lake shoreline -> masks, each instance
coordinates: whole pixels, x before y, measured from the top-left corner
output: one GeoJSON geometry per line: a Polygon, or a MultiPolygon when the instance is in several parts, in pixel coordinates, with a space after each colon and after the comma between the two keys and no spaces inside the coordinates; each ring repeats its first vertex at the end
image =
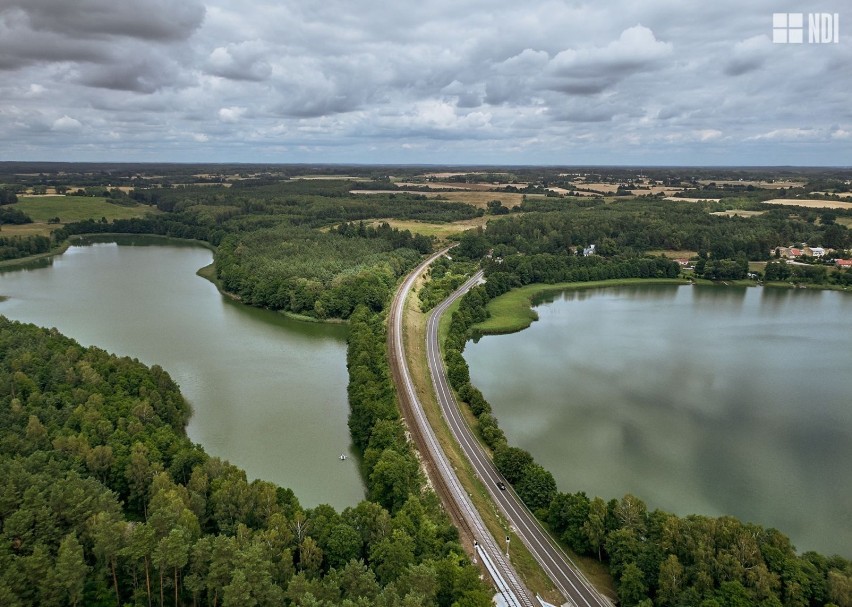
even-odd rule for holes
{"type": "Polygon", "coordinates": [[[583,282],[566,282],[550,284],[544,283],[534,283],[513,289],[489,301],[487,305],[490,317],[486,320],[473,326],[474,331],[481,335],[504,335],[518,332],[527,328],[538,319],[538,315],[533,308],[537,305],[537,299],[550,294],[557,294],[568,291],[621,286],[646,285],[687,285],[691,282],[686,279],[649,279],[633,278],[583,282]]]}
{"type": "Polygon", "coordinates": [[[185,430],[190,439],[203,445],[212,454],[240,465],[251,476],[293,488],[307,506],[328,502],[339,508],[355,505],[364,497],[363,478],[347,426],[349,411],[346,389],[346,330],[338,324],[301,322],[262,308],[242,304],[194,276],[200,268],[210,268],[210,246],[201,248],[183,239],[121,234],[95,237],[92,246],[74,247],[60,263],[37,262],[3,274],[2,291],[7,298],[0,314],[17,321],[57,328],[80,343],[164,367],[172,377],[193,409],[185,430]],[[334,480],[327,488],[315,482],[317,476],[334,480]],[[341,453],[348,455],[346,461],[338,460],[341,453]]]}
{"type": "Polygon", "coordinates": [[[756,283],[752,281],[732,281],[722,282],[699,279],[651,279],[634,278],[584,282],[534,283],[513,289],[489,301],[487,305],[490,316],[487,320],[472,326],[477,335],[503,335],[515,333],[529,328],[538,318],[535,308],[543,297],[579,290],[641,285],[683,285],[729,287],[760,287],[774,289],[802,289],[851,293],[850,288],[837,285],[811,285],[782,282],[756,283]]]}
{"type": "Polygon", "coordinates": [[[653,507],[680,515],[731,516],[783,530],[801,550],[847,554],[833,538],[840,527],[836,506],[848,492],[848,477],[838,470],[836,462],[848,461],[849,445],[848,379],[843,379],[849,355],[842,336],[848,335],[850,299],[842,294],[785,288],[747,289],[657,287],[641,282],[624,288],[566,292],[564,296],[539,302],[540,321],[514,335],[468,343],[464,355],[470,370],[470,383],[481,390],[511,445],[530,451],[539,463],[553,472],[559,487],[609,498],[631,492],[653,507]],[[823,360],[816,353],[823,349],[844,354],[823,360]],[[797,357],[786,364],[783,354],[795,346],[797,357]],[[835,532],[825,532],[826,521],[835,521],[835,532]],[[822,455],[821,466],[810,465],[822,455]],[[821,360],[814,368],[805,361],[821,360]],[[794,493],[801,499],[781,499],[794,493]],[[758,387],[756,377],[767,383],[758,387]]]}

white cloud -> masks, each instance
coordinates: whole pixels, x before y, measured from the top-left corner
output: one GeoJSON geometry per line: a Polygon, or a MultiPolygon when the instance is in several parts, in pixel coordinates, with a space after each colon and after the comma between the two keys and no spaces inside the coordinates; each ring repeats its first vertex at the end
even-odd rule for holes
{"type": "Polygon", "coordinates": [[[235,123],[240,121],[248,109],[244,107],[233,106],[231,107],[221,108],[218,112],[219,121],[227,123],[235,123]]]}
{"type": "Polygon", "coordinates": [[[38,97],[44,94],[47,89],[42,84],[34,83],[29,86],[27,90],[24,94],[27,97],[38,97]]]}
{"type": "Polygon", "coordinates": [[[80,121],[67,115],[65,115],[53,121],[52,128],[53,131],[64,132],[77,132],[82,129],[82,125],[80,121]]]}
{"type": "Polygon", "coordinates": [[[207,70],[214,75],[235,80],[261,81],[267,79],[272,72],[272,66],[266,58],[268,51],[267,46],[259,41],[253,40],[215,48],[207,58],[207,70]]]}
{"type": "Polygon", "coordinates": [[[779,128],[753,136],[747,138],[747,140],[756,141],[766,140],[773,141],[784,141],[808,139],[813,139],[819,136],[817,130],[810,128],[779,128]]]}
{"type": "Polygon", "coordinates": [[[624,30],[618,38],[603,47],[587,47],[576,49],[567,49],[557,54],[547,66],[547,71],[551,78],[550,87],[558,91],[582,95],[599,93],[633,74],[654,69],[658,65],[660,60],[672,54],[673,47],[671,43],[657,40],[653,32],[640,24],[624,30]]]}

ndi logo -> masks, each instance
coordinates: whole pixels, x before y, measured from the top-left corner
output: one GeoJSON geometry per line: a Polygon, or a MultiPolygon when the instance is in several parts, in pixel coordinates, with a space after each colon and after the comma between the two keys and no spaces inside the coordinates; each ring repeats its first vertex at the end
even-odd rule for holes
{"type": "MultiPolygon", "coordinates": [[[[802,44],[804,40],[804,13],[773,13],[773,43],[780,44],[802,44]]],[[[839,43],[839,13],[808,13],[808,43],[824,44],[829,43],[839,43]]]]}

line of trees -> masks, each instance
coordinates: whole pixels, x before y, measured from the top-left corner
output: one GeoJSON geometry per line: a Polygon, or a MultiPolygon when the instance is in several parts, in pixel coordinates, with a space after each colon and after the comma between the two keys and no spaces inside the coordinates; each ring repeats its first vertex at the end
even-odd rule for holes
{"type": "Polygon", "coordinates": [[[32,219],[22,211],[20,209],[5,207],[7,208],[0,208],[0,225],[5,224],[20,225],[32,223],[32,219]]]}
{"type": "MultiPolygon", "coordinates": [[[[441,512],[433,495],[423,493],[416,462],[405,443],[397,417],[395,430],[380,422],[370,438],[365,461],[382,445],[370,475],[370,491],[381,503],[364,501],[339,513],[327,505],[304,509],[291,491],[260,480],[248,482],[243,471],[202,451],[183,432],[190,409],[166,371],[80,345],[54,331],[0,319],[0,540],[0,603],[5,606],[126,605],[211,605],[215,606],[296,605],[361,607],[372,606],[486,606],[491,598],[458,544],[456,531],[441,512]],[[399,470],[405,470],[411,482],[399,481],[399,470]]],[[[366,327],[363,342],[381,338],[379,325],[366,327]]],[[[370,355],[355,348],[353,343],[353,361],[370,355]]],[[[364,311],[364,322],[376,322],[364,311]]]]}
{"type": "Polygon", "coordinates": [[[45,253],[51,250],[52,244],[51,238],[40,235],[28,235],[26,236],[0,237],[0,261],[14,259],[45,253]]]}
{"type": "Polygon", "coordinates": [[[788,264],[783,260],[767,263],[764,270],[764,280],[768,282],[782,282],[791,281],[797,283],[824,284],[836,284],[844,286],[852,286],[852,270],[848,269],[829,273],[826,267],[821,265],[810,265],[788,264]]]}

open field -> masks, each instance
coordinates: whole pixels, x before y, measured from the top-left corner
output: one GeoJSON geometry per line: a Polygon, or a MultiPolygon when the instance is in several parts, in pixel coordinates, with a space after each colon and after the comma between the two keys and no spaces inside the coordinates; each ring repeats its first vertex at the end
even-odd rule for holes
{"type": "Polygon", "coordinates": [[[731,217],[735,216],[744,217],[750,217],[762,215],[766,211],[754,211],[738,209],[731,209],[733,210],[715,212],[709,213],[713,215],[731,217]]]}
{"type": "Polygon", "coordinates": [[[649,195],[647,194],[655,195],[661,193],[665,196],[670,196],[683,190],[683,188],[679,188],[660,186],[652,186],[647,189],[634,189],[630,190],[634,195],[638,196],[649,195]]]}
{"type": "Polygon", "coordinates": [[[384,195],[389,194],[411,194],[422,195],[431,198],[435,198],[441,195],[450,194],[452,192],[432,192],[413,190],[406,190],[402,189],[394,190],[373,190],[357,189],[355,190],[350,190],[348,193],[358,195],[376,195],[380,194],[384,195]]]}
{"type": "Polygon", "coordinates": [[[852,217],[839,217],[836,219],[836,223],[843,225],[848,228],[852,229],[852,217]]]}
{"type": "MultiPolygon", "coordinates": [[[[517,205],[520,205],[525,195],[524,194],[508,192],[448,192],[443,194],[447,200],[465,203],[478,208],[486,208],[488,202],[492,200],[500,200],[504,206],[510,208],[517,205]]],[[[540,198],[545,198],[545,195],[526,195],[529,199],[540,198]]]]}
{"type": "Polygon", "coordinates": [[[559,293],[563,291],[575,289],[583,289],[640,284],[644,285],[659,284],[687,284],[687,281],[679,279],[644,279],[638,278],[616,280],[547,284],[537,283],[514,289],[490,301],[487,307],[491,317],[473,327],[484,334],[500,334],[513,333],[529,327],[531,323],[538,319],[538,315],[532,308],[532,301],[538,296],[550,293],[559,293]]]}
{"type": "Polygon", "coordinates": [[[451,235],[456,234],[478,227],[484,227],[490,219],[494,218],[494,216],[482,216],[473,219],[449,223],[429,223],[410,220],[381,219],[370,222],[370,226],[376,226],[382,223],[386,222],[392,227],[402,230],[406,230],[427,236],[433,236],[439,239],[444,239],[451,235]]]}
{"type": "Polygon", "coordinates": [[[618,184],[602,183],[587,183],[579,181],[571,182],[576,187],[594,191],[605,194],[615,193],[618,189],[618,184]]]}
{"type": "Polygon", "coordinates": [[[48,236],[54,230],[61,226],[57,224],[49,224],[41,222],[36,222],[29,224],[16,225],[10,224],[5,224],[0,227],[0,236],[26,236],[39,235],[48,236]]]}
{"type": "Polygon", "coordinates": [[[690,258],[698,255],[697,251],[687,250],[652,250],[647,252],[648,255],[657,256],[661,255],[669,259],[675,259],[690,258]]]}
{"type": "MultiPolygon", "coordinates": [[[[430,198],[436,198],[439,196],[449,201],[460,202],[479,208],[486,208],[488,202],[492,200],[499,200],[508,208],[521,204],[524,194],[509,192],[467,191],[438,192],[434,193],[414,191],[398,190],[350,190],[354,194],[389,194],[408,193],[424,195],[430,198]]],[[[534,194],[532,195],[525,195],[529,198],[544,198],[544,195],[534,194]]]]}
{"type": "Polygon", "coordinates": [[[445,179],[453,177],[469,175],[484,175],[488,174],[495,175],[509,175],[509,173],[503,172],[491,172],[487,173],[483,171],[470,171],[468,172],[436,172],[423,174],[422,177],[427,178],[445,179]]]}
{"type": "Polygon", "coordinates": [[[428,182],[423,183],[406,181],[401,181],[394,184],[400,187],[421,187],[436,190],[446,189],[455,190],[465,190],[476,189],[470,187],[466,184],[451,184],[428,182]]]}
{"type": "Polygon", "coordinates": [[[513,187],[521,189],[527,187],[528,183],[493,183],[489,182],[469,183],[445,182],[427,182],[421,183],[419,182],[401,181],[396,184],[402,187],[414,187],[412,186],[426,187],[432,189],[442,189],[472,191],[488,191],[498,189],[503,189],[509,187],[513,187]]]}
{"type": "Polygon", "coordinates": [[[809,193],[812,195],[835,196],[842,198],[852,198],[852,192],[828,192],[814,191],[809,193]]]}
{"type": "Polygon", "coordinates": [[[73,196],[48,196],[36,198],[24,198],[12,206],[20,210],[30,216],[34,222],[45,222],[52,218],[59,217],[61,223],[67,223],[89,219],[100,220],[103,216],[108,220],[142,217],[147,213],[153,212],[152,207],[139,204],[132,206],[121,206],[109,203],[102,198],[79,197],[73,196]]]}
{"type": "Polygon", "coordinates": [[[797,206],[813,208],[842,209],[852,209],[852,202],[847,202],[827,200],[807,199],[771,199],[771,200],[762,201],[766,204],[775,204],[791,206],[797,206]]]}
{"type": "Polygon", "coordinates": [[[342,180],[347,181],[369,181],[370,179],[366,177],[361,177],[345,175],[298,175],[290,177],[291,180],[331,180],[340,181],[342,180]]]}
{"type": "Polygon", "coordinates": [[[681,202],[692,202],[709,201],[718,202],[722,199],[718,198],[705,197],[697,198],[691,198],[670,196],[665,198],[665,200],[681,202]]]}
{"type": "Polygon", "coordinates": [[[713,183],[720,185],[737,185],[746,187],[750,185],[756,188],[769,189],[794,188],[806,186],[806,182],[792,181],[777,181],[773,182],[761,181],[725,180],[699,180],[698,183],[705,185],[713,183]]]}

